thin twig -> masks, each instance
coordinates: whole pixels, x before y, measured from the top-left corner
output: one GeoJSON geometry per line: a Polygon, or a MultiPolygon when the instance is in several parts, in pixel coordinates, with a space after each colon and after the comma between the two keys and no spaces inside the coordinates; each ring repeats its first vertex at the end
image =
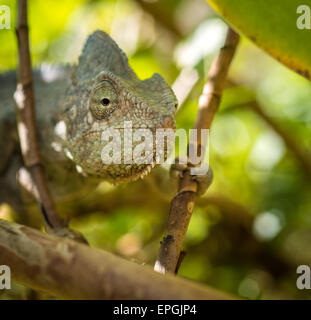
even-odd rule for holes
{"type": "MultiPolygon", "coordinates": [[[[154,267],[156,271],[163,273],[174,272],[176,269],[183,243],[193,211],[196,199],[197,183],[191,178],[189,165],[180,178],[178,191],[171,203],[166,232],[160,248],[158,258],[154,267]]],[[[220,51],[219,55],[215,60],[212,65],[209,73],[208,80],[203,89],[203,92],[199,100],[199,109],[194,129],[209,129],[215,114],[218,109],[225,84],[230,65],[235,53],[239,40],[239,35],[229,28],[224,47],[220,51]]],[[[199,153],[202,146],[204,150],[204,146],[199,133],[197,143],[195,147],[199,153]]]]}
{"type": "MultiPolygon", "coordinates": [[[[38,194],[37,200],[39,201],[40,206],[44,219],[46,230],[50,232],[59,230],[62,235],[68,224],[58,215],[53,199],[49,190],[47,181],[45,177],[44,170],[40,160],[39,151],[39,146],[37,138],[37,134],[35,108],[35,101],[33,89],[31,61],[30,55],[27,16],[27,0],[18,0],[18,12],[16,33],[18,42],[18,56],[19,60],[18,75],[18,82],[16,91],[14,97],[16,108],[17,123],[21,149],[25,165],[30,173],[38,194]]],[[[75,237],[75,231],[70,231],[70,237],[75,237]]],[[[77,234],[77,239],[81,240],[81,235],[77,234]]]]}

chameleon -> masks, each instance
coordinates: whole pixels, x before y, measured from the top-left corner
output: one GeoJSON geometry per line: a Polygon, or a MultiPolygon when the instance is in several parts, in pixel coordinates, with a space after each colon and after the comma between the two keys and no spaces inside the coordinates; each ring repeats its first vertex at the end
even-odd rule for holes
{"type": "MultiPolygon", "coordinates": [[[[156,73],[150,78],[141,81],[129,65],[126,55],[106,32],[97,30],[89,36],[76,64],[55,68],[47,71],[37,70],[33,71],[35,100],[38,134],[42,162],[46,169],[49,183],[54,197],[58,199],[76,192],[82,193],[97,185],[99,181],[106,180],[113,183],[120,183],[134,181],[148,174],[156,161],[146,164],[104,164],[101,158],[103,148],[102,133],[108,128],[124,130],[124,121],[130,121],[134,129],[149,129],[154,135],[157,128],[175,129],[175,114],[177,106],[177,99],[172,89],[160,75],[156,73]]],[[[10,194],[18,194],[20,186],[14,177],[23,178],[23,164],[20,153],[15,120],[13,95],[16,87],[16,77],[14,72],[9,72],[0,76],[0,145],[2,152],[0,163],[0,201],[6,201],[10,194]]],[[[21,201],[15,199],[12,207],[21,201]]],[[[152,159],[156,159],[154,150],[152,159]]],[[[123,150],[120,157],[124,158],[123,150]]]]}

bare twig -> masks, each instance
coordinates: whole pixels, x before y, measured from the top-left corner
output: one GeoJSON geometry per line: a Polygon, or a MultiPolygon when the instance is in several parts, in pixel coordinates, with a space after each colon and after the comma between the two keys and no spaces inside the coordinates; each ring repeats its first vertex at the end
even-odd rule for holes
{"type": "Polygon", "coordinates": [[[236,51],[237,46],[239,42],[239,36],[236,32],[231,29],[229,29],[224,47],[221,50],[219,56],[215,60],[211,67],[208,78],[209,79],[203,88],[203,92],[200,98],[199,103],[199,111],[197,117],[196,122],[194,127],[198,129],[206,128],[210,128],[212,121],[217,111],[219,106],[222,93],[225,86],[226,80],[230,65],[236,51]]]}
{"type": "Polygon", "coordinates": [[[0,219],[0,263],[10,266],[13,279],[31,288],[47,292],[53,296],[66,299],[235,299],[232,296],[187,280],[176,278],[172,276],[164,277],[156,273],[149,266],[141,266],[108,253],[101,250],[95,249],[68,239],[61,239],[28,227],[5,221],[0,219]]]}
{"type": "MultiPolygon", "coordinates": [[[[178,191],[176,195],[172,200],[169,214],[167,227],[155,266],[155,270],[162,273],[175,272],[182,246],[194,207],[196,199],[197,183],[190,177],[189,165],[180,179],[178,191]]],[[[234,56],[239,40],[239,35],[231,29],[229,29],[224,47],[221,50],[219,55],[213,63],[209,73],[209,79],[205,85],[201,96],[199,100],[199,110],[194,128],[198,129],[209,129],[215,114],[217,112],[231,62],[234,56]]],[[[198,134],[197,144],[194,147],[200,152],[202,146],[201,135],[198,134]]]]}
{"type": "MultiPolygon", "coordinates": [[[[27,17],[27,0],[18,0],[18,12],[16,33],[18,42],[18,55],[19,59],[18,76],[18,82],[16,91],[14,97],[16,108],[16,112],[21,149],[25,165],[30,173],[34,184],[35,184],[42,213],[43,213],[45,224],[47,231],[62,230],[60,233],[61,235],[68,225],[57,213],[54,202],[51,196],[45,176],[43,167],[40,161],[38,140],[37,139],[37,132],[35,120],[35,103],[32,80],[31,60],[30,56],[27,17]]],[[[81,236],[77,234],[77,238],[81,240],[81,236]]],[[[70,232],[72,237],[76,232],[70,232]]]]}

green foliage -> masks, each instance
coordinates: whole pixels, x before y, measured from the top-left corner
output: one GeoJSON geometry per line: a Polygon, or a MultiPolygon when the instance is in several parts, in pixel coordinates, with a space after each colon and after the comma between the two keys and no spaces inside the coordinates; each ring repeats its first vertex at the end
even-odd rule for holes
{"type": "Polygon", "coordinates": [[[303,3],[299,0],[212,0],[208,0],[215,10],[221,14],[232,26],[242,33],[278,60],[305,77],[311,80],[311,60],[310,53],[311,49],[310,38],[310,30],[306,29],[300,30],[296,25],[298,17],[297,8],[303,3]]]}

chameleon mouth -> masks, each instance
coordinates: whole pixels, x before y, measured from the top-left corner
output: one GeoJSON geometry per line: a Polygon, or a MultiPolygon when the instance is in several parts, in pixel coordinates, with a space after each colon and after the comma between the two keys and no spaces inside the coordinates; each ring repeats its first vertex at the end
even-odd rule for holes
{"type": "Polygon", "coordinates": [[[135,171],[137,172],[133,174],[128,176],[121,176],[117,178],[115,178],[110,182],[117,183],[129,182],[131,181],[133,182],[138,180],[140,179],[144,179],[145,176],[149,175],[151,171],[156,165],[157,164],[156,161],[155,161],[150,164],[145,165],[145,168],[140,171],[135,171]]]}
{"type": "MultiPolygon", "coordinates": [[[[116,175],[112,174],[110,169],[107,169],[107,172],[103,175],[98,175],[88,174],[93,177],[106,180],[114,184],[129,182],[133,182],[139,180],[139,179],[143,179],[148,175],[150,174],[151,170],[155,167],[157,163],[155,161],[150,164],[145,164],[140,166],[133,169],[133,166],[131,166],[131,170],[128,172],[124,172],[121,174],[116,175]]],[[[121,166],[123,165],[118,165],[121,166]]]]}
{"type": "MultiPolygon", "coordinates": [[[[131,145],[132,147],[132,163],[128,163],[124,160],[126,152],[124,149],[124,135],[121,139],[122,143],[120,144],[121,148],[119,151],[121,162],[113,162],[106,161],[103,159],[111,159],[112,155],[110,153],[112,149],[107,148],[108,145],[114,147],[117,143],[109,141],[102,141],[101,136],[105,130],[98,130],[96,131],[88,132],[81,136],[75,144],[71,151],[74,160],[81,168],[85,174],[97,178],[106,180],[115,183],[119,183],[133,181],[143,178],[150,173],[153,167],[157,164],[156,157],[157,152],[154,144],[143,150],[143,154],[138,155],[139,161],[136,161],[134,149],[144,141],[133,141],[131,145]]],[[[148,129],[152,132],[153,140],[155,139],[155,129],[148,129]]],[[[166,147],[164,150],[164,156],[166,159],[167,152],[166,147]]],[[[123,127],[120,131],[124,131],[123,127]]]]}

